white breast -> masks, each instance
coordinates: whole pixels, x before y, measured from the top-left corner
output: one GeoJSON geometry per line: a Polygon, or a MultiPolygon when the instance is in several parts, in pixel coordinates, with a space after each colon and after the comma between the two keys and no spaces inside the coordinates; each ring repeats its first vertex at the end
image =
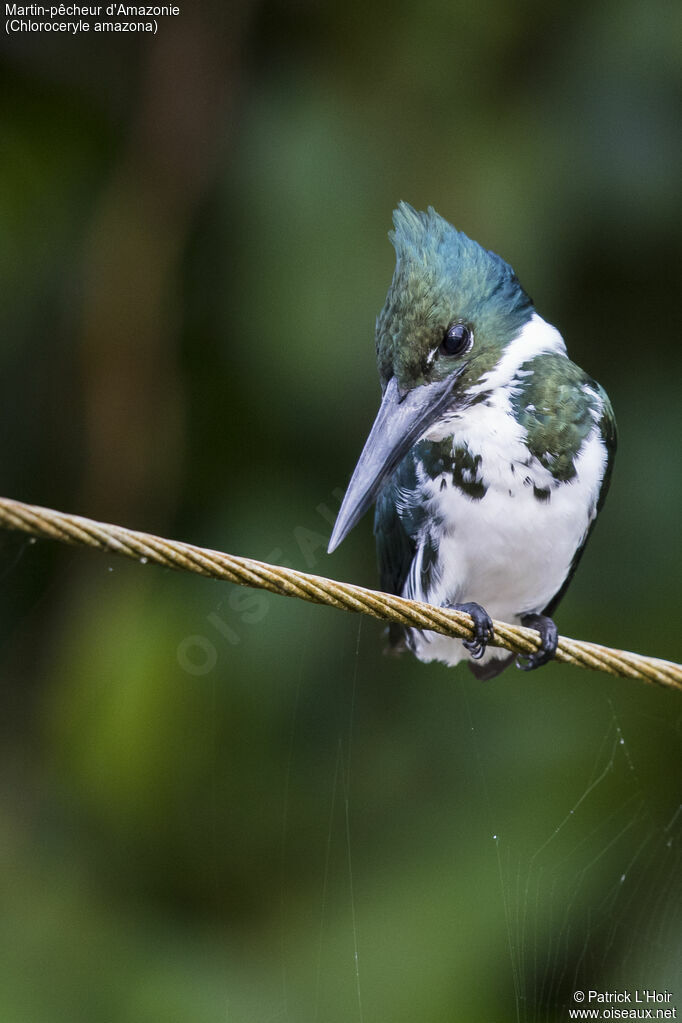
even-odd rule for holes
{"type": "MultiPolygon", "coordinates": [[[[494,618],[517,624],[524,613],[542,612],[560,589],[595,516],[596,505],[607,462],[607,453],[596,422],[575,459],[576,475],[568,482],[557,483],[536,458],[530,458],[523,429],[512,415],[509,388],[498,386],[487,404],[479,403],[428,432],[424,438],[434,440],[453,435],[453,447],[464,446],[482,457],[477,478],[487,490],[481,499],[473,499],[452,484],[451,473],[422,481],[423,491],[429,503],[429,522],[440,522],[437,564],[425,584],[420,573],[421,548],[403,590],[404,595],[439,605],[476,601],[494,618]],[[549,489],[549,499],[539,500],[535,492],[549,489]]],[[[433,634],[413,632],[408,641],[421,660],[441,660],[452,665],[469,656],[460,642],[433,634]]],[[[509,359],[510,381],[515,368],[509,359]]]]}

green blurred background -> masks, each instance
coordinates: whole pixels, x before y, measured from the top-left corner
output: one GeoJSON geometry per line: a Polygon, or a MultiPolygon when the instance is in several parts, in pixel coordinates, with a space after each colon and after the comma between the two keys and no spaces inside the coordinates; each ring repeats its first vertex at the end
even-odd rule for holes
{"type": "MultiPolygon", "coordinates": [[[[564,332],[572,357],[605,385],[617,412],[620,447],[609,501],[557,621],[565,633],[680,661],[680,345],[680,6],[661,0],[558,4],[426,0],[422,3],[196,2],[149,37],[3,36],[1,71],[2,490],[6,495],[366,584],[377,584],[369,517],[331,558],[324,553],[333,515],[378,404],[372,327],[392,274],[393,254],[386,237],[396,200],[429,205],[512,263],[542,314],[564,332]]],[[[531,675],[511,670],[490,684],[476,683],[467,671],[383,657],[381,627],[337,612],[8,534],[0,535],[2,727],[0,790],[0,1019],[5,1023],[155,1023],[566,1021],[574,989],[669,988],[682,1004],[681,703],[676,694],[555,665],[531,675]]]]}

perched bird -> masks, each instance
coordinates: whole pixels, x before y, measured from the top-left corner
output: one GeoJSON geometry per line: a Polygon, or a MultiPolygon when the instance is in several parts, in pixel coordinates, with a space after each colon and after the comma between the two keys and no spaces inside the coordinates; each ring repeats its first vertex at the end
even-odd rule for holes
{"type": "Polygon", "coordinates": [[[616,426],[605,390],[569,359],[560,333],[540,316],[508,263],[468,238],[430,208],[424,214],[401,202],[394,214],[391,238],[398,259],[385,304],[376,324],[376,350],[383,400],[342,504],[328,548],[334,550],[375,500],[375,530],[382,589],[402,596],[468,612],[474,620],[474,639],[465,641],[392,625],[390,635],[392,646],[407,647],[421,660],[456,664],[466,658],[477,678],[493,678],[511,662],[513,654],[487,645],[492,633],[491,617],[537,629],[542,642],[538,651],[516,661],[526,671],[546,663],[556,653],[557,629],[551,617],[570,582],[606,494],[616,447],[616,426]]]}

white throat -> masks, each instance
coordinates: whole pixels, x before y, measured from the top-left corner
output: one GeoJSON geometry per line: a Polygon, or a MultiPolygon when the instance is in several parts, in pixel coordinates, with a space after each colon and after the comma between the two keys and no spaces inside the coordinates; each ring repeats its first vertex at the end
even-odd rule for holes
{"type": "Polygon", "coordinates": [[[535,312],[531,318],[507,347],[496,365],[482,377],[472,389],[471,393],[496,389],[507,385],[516,377],[521,366],[539,354],[552,354],[567,355],[565,344],[560,332],[535,312]]]}

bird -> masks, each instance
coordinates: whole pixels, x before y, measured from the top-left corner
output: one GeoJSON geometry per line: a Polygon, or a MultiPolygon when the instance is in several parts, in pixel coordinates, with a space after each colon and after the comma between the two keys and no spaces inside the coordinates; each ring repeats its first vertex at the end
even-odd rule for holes
{"type": "Polygon", "coordinates": [[[376,358],[382,393],[380,407],[346,491],[328,545],[333,552],[374,502],[374,529],[382,590],[471,615],[472,639],[459,639],[396,624],[389,627],[390,649],[411,651],[420,661],[455,665],[465,660],[478,679],[493,678],[515,661],[514,654],[489,644],[493,636],[492,618],[538,630],[539,649],[516,659],[517,667],[531,671],[549,662],[556,653],[559,632],[552,616],[570,583],[606,497],[617,445],[615,415],[605,390],[569,358],[561,333],[540,315],[509,264],[456,229],[430,206],[425,213],[399,202],[389,236],[396,253],[396,266],[383,308],[376,321],[376,358]]]}

